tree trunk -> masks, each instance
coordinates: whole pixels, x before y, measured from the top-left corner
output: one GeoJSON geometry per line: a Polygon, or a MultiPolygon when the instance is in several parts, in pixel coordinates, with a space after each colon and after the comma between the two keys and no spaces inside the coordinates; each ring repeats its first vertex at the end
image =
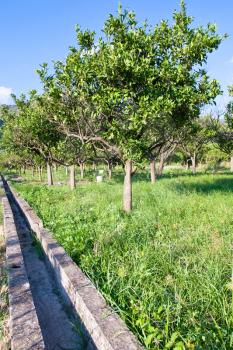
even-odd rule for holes
{"type": "Polygon", "coordinates": [[[194,175],[196,172],[196,154],[195,151],[192,157],[191,156],[192,166],[192,171],[194,175]]]}
{"type": "Polygon", "coordinates": [[[150,168],[151,182],[153,185],[156,181],[156,177],[155,168],[155,159],[153,158],[151,158],[150,163],[150,168]]]}
{"type": "Polygon", "coordinates": [[[158,176],[161,176],[163,172],[164,166],[164,160],[165,162],[164,157],[164,156],[165,155],[161,154],[160,160],[158,168],[158,176]]]}
{"type": "Polygon", "coordinates": [[[127,160],[125,164],[125,175],[124,180],[123,199],[123,210],[127,213],[129,213],[132,209],[132,162],[131,160],[127,160]]]}
{"type": "Polygon", "coordinates": [[[108,177],[110,181],[112,178],[112,163],[110,162],[108,162],[108,177]]]}
{"type": "Polygon", "coordinates": [[[230,171],[233,172],[233,156],[231,156],[230,161],[230,171]]]}
{"type": "Polygon", "coordinates": [[[48,186],[52,186],[53,184],[52,168],[52,167],[51,163],[47,162],[47,176],[48,186]]]}
{"type": "Polygon", "coordinates": [[[68,168],[69,167],[65,166],[65,174],[68,175],[68,168]]]}
{"type": "Polygon", "coordinates": [[[95,172],[96,170],[96,163],[97,162],[93,161],[92,168],[95,172]]]}
{"type": "Polygon", "coordinates": [[[71,166],[70,167],[70,189],[73,190],[76,188],[76,184],[75,173],[75,166],[73,165],[71,166]]]}
{"type": "Polygon", "coordinates": [[[42,182],[42,170],[41,166],[38,167],[39,181],[42,182]]]}
{"type": "Polygon", "coordinates": [[[84,164],[82,163],[80,163],[80,167],[81,179],[82,181],[84,178],[84,164]]]}

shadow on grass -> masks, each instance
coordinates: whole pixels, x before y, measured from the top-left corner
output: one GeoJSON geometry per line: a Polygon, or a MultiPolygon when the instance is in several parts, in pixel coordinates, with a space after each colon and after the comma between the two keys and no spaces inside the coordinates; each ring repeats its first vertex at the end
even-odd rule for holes
{"type": "MultiPolygon", "coordinates": [[[[132,179],[133,183],[142,182],[150,182],[150,176],[149,172],[141,171],[142,172],[137,172],[133,175],[132,179]]],[[[111,183],[110,181],[109,183],[113,184],[115,183],[119,183],[123,184],[124,180],[124,174],[123,172],[121,173],[117,173],[113,174],[112,179],[111,183]]],[[[190,174],[177,174],[179,173],[174,174],[166,173],[168,174],[163,174],[163,175],[158,177],[157,180],[161,180],[162,179],[175,177],[182,176],[186,176],[190,174]]]]}
{"type": "MultiPolygon", "coordinates": [[[[228,170],[224,169],[214,173],[210,171],[203,172],[199,171],[194,175],[191,170],[181,170],[165,171],[163,175],[157,178],[158,181],[162,181],[166,179],[173,179],[187,177],[193,180],[189,183],[183,183],[177,184],[171,183],[172,188],[176,190],[180,193],[191,192],[198,192],[207,193],[215,191],[224,192],[233,192],[233,174],[228,170]],[[213,175],[213,181],[200,183],[200,177],[208,175],[213,175]],[[215,175],[216,177],[219,175],[225,176],[220,179],[214,179],[215,175]],[[197,179],[197,182],[194,180],[197,179]]],[[[38,179],[36,177],[28,179],[16,173],[12,172],[5,172],[7,179],[12,181],[12,183],[19,183],[26,184],[30,183],[36,185],[47,185],[45,177],[42,182],[38,179]]],[[[109,180],[105,174],[104,179],[104,183],[107,183],[108,185],[123,184],[124,180],[124,175],[123,171],[117,171],[112,173],[112,180],[109,180]]],[[[142,170],[135,173],[132,178],[133,183],[137,183],[144,182],[150,183],[150,175],[149,171],[142,170]]],[[[76,176],[77,184],[78,186],[83,185],[90,185],[96,182],[95,176],[93,176],[93,171],[86,171],[85,176],[83,180],[80,179],[78,175],[76,176]]],[[[60,184],[58,185],[68,186],[68,181],[69,177],[68,176],[58,177],[53,181],[55,185],[60,184]]]]}
{"type": "MultiPolygon", "coordinates": [[[[182,170],[180,171],[168,171],[157,177],[157,180],[160,181],[165,179],[169,179],[183,177],[196,178],[200,177],[204,175],[226,175],[226,176],[230,175],[232,176],[233,174],[229,172],[223,171],[219,171],[215,173],[211,172],[203,172],[199,171],[195,174],[191,171],[182,170]]],[[[139,171],[133,175],[132,180],[132,181],[136,183],[139,182],[149,182],[151,181],[149,172],[143,171],[139,172],[139,171]]],[[[112,181],[108,183],[113,183],[111,184],[118,183],[123,183],[124,181],[124,173],[122,172],[123,173],[118,172],[118,173],[113,174],[112,181]]]]}
{"type": "Polygon", "coordinates": [[[229,193],[233,193],[233,175],[231,174],[225,174],[224,174],[226,177],[219,179],[217,178],[210,182],[204,182],[200,183],[196,182],[175,184],[172,184],[172,189],[174,189],[180,193],[186,193],[195,192],[203,194],[208,194],[214,192],[229,193]]]}

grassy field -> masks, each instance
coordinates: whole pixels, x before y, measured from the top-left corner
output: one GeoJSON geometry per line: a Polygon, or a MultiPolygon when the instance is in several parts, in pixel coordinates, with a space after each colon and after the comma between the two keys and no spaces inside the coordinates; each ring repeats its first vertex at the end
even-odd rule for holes
{"type": "Polygon", "coordinates": [[[13,185],[35,209],[46,225],[71,256],[102,292],[108,301],[127,323],[147,349],[217,349],[233,349],[233,285],[232,276],[233,222],[233,174],[190,175],[169,173],[152,186],[144,174],[139,175],[135,178],[133,186],[134,200],[134,209],[131,215],[124,214],[121,209],[122,191],[122,177],[117,177],[112,181],[99,184],[89,183],[79,185],[73,193],[65,186],[56,186],[48,188],[35,182],[25,181],[13,185]]]}

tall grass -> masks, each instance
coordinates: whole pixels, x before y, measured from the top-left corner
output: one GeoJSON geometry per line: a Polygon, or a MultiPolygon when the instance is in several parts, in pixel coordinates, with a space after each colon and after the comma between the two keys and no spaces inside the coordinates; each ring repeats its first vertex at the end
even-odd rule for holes
{"type": "Polygon", "coordinates": [[[46,225],[71,256],[102,292],[107,300],[126,322],[147,349],[222,349],[227,350],[233,348],[233,306],[231,277],[232,270],[233,206],[233,176],[226,174],[186,176],[165,176],[153,186],[146,179],[146,175],[137,176],[133,186],[134,200],[134,209],[131,215],[125,215],[121,209],[122,184],[117,177],[115,181],[98,184],[87,184],[78,186],[72,193],[66,186],[55,186],[51,188],[41,185],[24,182],[14,185],[35,209],[46,225]]]}

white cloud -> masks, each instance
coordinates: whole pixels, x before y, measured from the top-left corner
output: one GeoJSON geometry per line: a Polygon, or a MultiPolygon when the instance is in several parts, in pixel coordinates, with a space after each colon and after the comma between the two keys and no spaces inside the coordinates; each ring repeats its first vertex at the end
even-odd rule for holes
{"type": "Polygon", "coordinates": [[[232,57],[229,62],[230,63],[232,63],[233,65],[233,57],[232,57]]]}
{"type": "Polygon", "coordinates": [[[11,96],[12,90],[11,88],[3,87],[5,86],[0,86],[0,104],[7,104],[11,102],[11,96]]]}

